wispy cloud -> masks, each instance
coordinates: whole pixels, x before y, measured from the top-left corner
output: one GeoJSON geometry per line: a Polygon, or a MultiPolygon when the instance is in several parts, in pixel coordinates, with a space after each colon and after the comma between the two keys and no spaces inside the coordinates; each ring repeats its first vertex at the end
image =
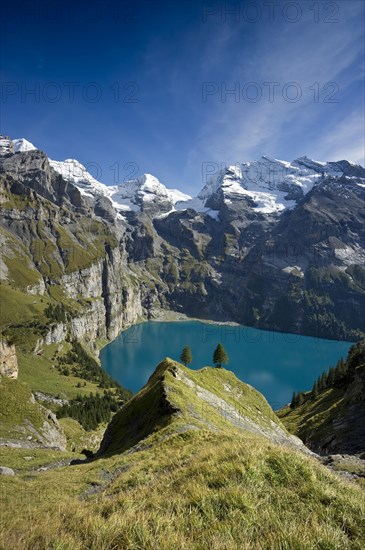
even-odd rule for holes
{"type": "Polygon", "coordinates": [[[322,133],[320,138],[313,145],[313,152],[317,151],[317,157],[329,160],[336,160],[345,159],[355,163],[365,166],[365,147],[364,124],[364,110],[358,109],[347,116],[341,121],[332,127],[330,126],[322,133]]]}
{"type": "MultiPolygon", "coordinates": [[[[188,153],[185,171],[187,177],[198,170],[199,162],[210,161],[232,163],[254,158],[264,153],[290,159],[307,153],[323,160],[345,158],[357,162],[364,162],[364,110],[359,97],[364,68],[363,61],[363,5],[358,2],[345,3],[341,7],[339,23],[330,25],[315,24],[307,19],[297,25],[289,24],[256,30],[254,48],[250,48],[245,40],[239,48],[240,35],[237,26],[233,28],[229,38],[225,26],[220,57],[230,64],[231,70],[227,88],[231,88],[238,81],[241,87],[248,82],[256,82],[262,89],[262,98],[254,104],[242,99],[237,103],[227,96],[227,103],[222,103],[218,94],[208,98],[209,105],[202,105],[205,118],[188,153]],[[302,92],[302,98],[296,103],[285,101],[282,94],[284,85],[295,81],[302,92]],[[273,104],[269,102],[268,89],[264,82],[277,82],[273,104]],[[331,91],[337,103],[325,102],[324,98],[331,99],[331,91]],[[336,84],[331,87],[323,88],[328,81],[336,84]],[[321,93],[317,99],[315,85],[321,93]]],[[[207,62],[202,72],[212,81],[212,59],[206,47],[207,62]]],[[[219,87],[221,72],[218,64],[216,74],[219,87]]]]}

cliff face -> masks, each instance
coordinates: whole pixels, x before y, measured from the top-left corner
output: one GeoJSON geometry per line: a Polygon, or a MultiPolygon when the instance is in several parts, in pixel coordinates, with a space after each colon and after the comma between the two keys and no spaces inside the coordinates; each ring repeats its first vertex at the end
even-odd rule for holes
{"type": "Polygon", "coordinates": [[[33,151],[7,157],[0,162],[0,192],[2,204],[0,235],[2,251],[0,263],[1,301],[3,310],[11,307],[9,292],[17,292],[16,305],[19,309],[13,317],[9,310],[2,320],[2,328],[16,331],[17,319],[23,324],[45,322],[44,328],[38,334],[39,350],[43,344],[59,343],[68,336],[83,340],[91,349],[95,349],[95,341],[99,339],[113,339],[124,328],[142,318],[147,318],[151,306],[150,291],[129,268],[127,255],[120,237],[124,230],[93,214],[89,204],[72,185],[62,180],[49,165],[48,160],[42,153],[33,151]],[[48,306],[58,304],[64,309],[62,319],[47,318],[44,314],[48,306]],[[30,300],[27,296],[34,296],[34,303],[30,300]],[[80,195],[75,204],[76,194],[80,195]],[[41,308],[32,306],[43,304],[41,308]]]}
{"type": "Polygon", "coordinates": [[[276,218],[252,212],[244,200],[218,202],[220,221],[206,220],[202,213],[186,212],[171,213],[169,217],[155,220],[157,233],[174,249],[185,248],[191,257],[188,271],[180,255],[174,254],[179,271],[179,285],[175,285],[169,298],[183,305],[186,313],[218,320],[230,320],[267,329],[292,332],[331,338],[357,340],[365,330],[365,250],[365,228],[364,190],[355,178],[334,178],[328,177],[298,202],[297,206],[276,218]]]}

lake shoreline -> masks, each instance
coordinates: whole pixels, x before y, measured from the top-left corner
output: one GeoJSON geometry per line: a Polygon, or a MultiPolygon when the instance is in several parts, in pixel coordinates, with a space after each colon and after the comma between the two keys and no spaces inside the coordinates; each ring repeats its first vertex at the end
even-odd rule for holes
{"type": "Polygon", "coordinates": [[[164,357],[170,357],[174,360],[179,361],[181,351],[185,345],[189,345],[193,354],[192,370],[198,370],[205,366],[212,366],[212,356],[218,342],[222,343],[229,357],[228,369],[235,373],[238,378],[258,389],[268,400],[274,408],[279,408],[289,401],[293,392],[300,388],[304,391],[309,390],[317,378],[326,370],[337,363],[340,358],[346,356],[351,343],[324,339],[292,333],[286,333],[249,327],[235,323],[216,322],[190,318],[185,315],[166,313],[159,315],[149,321],[143,320],[122,331],[117,339],[104,347],[100,355],[101,364],[105,371],[122,385],[136,392],[140,390],[154,370],[164,357]]]}
{"type": "Polygon", "coordinates": [[[191,317],[183,313],[175,312],[171,310],[161,310],[157,316],[149,319],[136,319],[136,321],[124,327],[113,340],[104,342],[97,350],[97,355],[100,359],[100,351],[109,345],[118,338],[119,338],[121,334],[135,326],[150,322],[162,323],[165,322],[198,322],[202,324],[222,326],[242,327],[244,329],[249,329],[261,331],[268,333],[287,335],[291,335],[295,337],[315,338],[319,341],[338,342],[345,342],[354,345],[356,342],[348,340],[338,340],[334,338],[327,338],[304,334],[296,332],[290,332],[257,327],[255,326],[243,325],[239,323],[231,321],[220,321],[191,317]]]}

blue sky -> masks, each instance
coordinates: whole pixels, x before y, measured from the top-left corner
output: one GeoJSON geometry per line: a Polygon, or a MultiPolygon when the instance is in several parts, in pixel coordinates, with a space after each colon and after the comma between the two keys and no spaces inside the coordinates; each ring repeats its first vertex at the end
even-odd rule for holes
{"type": "Polygon", "coordinates": [[[194,194],[204,185],[204,163],[227,165],[254,159],[262,155],[289,160],[305,155],[320,160],[338,160],[344,158],[364,165],[364,1],[263,1],[235,2],[239,10],[232,14],[233,2],[161,1],[55,0],[51,2],[3,0],[1,11],[1,131],[14,138],[25,137],[56,160],[75,158],[89,167],[94,176],[107,184],[119,183],[132,176],[146,172],[154,174],[166,185],[194,194]]]}

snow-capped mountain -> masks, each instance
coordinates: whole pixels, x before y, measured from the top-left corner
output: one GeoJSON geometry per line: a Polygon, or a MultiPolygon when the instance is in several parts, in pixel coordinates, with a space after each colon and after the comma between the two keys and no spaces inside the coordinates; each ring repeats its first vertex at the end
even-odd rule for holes
{"type": "Polygon", "coordinates": [[[72,159],[68,159],[64,161],[50,161],[51,166],[68,181],[74,184],[80,191],[83,196],[91,198],[95,198],[100,195],[108,198],[121,218],[125,212],[153,210],[156,215],[162,212],[169,212],[174,210],[174,205],[191,199],[191,197],[175,189],[169,189],[156,178],[150,174],[144,174],[140,177],[114,186],[108,186],[96,180],[86,169],[83,165],[76,160],[72,159]]]}
{"type": "Polygon", "coordinates": [[[12,140],[13,145],[14,149],[14,153],[35,150],[37,149],[32,143],[27,140],[23,138],[18,139],[12,140]]]}
{"type": "MultiPolygon", "coordinates": [[[[304,156],[290,162],[263,156],[260,159],[227,167],[212,176],[195,199],[176,189],[169,189],[151,174],[144,174],[137,178],[111,187],[95,179],[80,162],[74,159],[67,159],[63,161],[56,161],[49,159],[51,165],[65,180],[74,184],[84,197],[94,201],[99,197],[107,198],[116,212],[119,219],[123,219],[128,212],[145,212],[152,217],[166,217],[172,212],[190,209],[210,215],[213,219],[218,219],[222,205],[228,208],[242,204],[259,214],[276,215],[294,207],[300,200],[326,177],[338,178],[343,177],[358,179],[358,185],[365,186],[365,172],[363,168],[346,161],[332,162],[319,162],[304,156]]],[[[13,139],[14,153],[35,150],[35,146],[25,139],[13,139]]]]}
{"type": "Polygon", "coordinates": [[[228,167],[221,171],[207,183],[196,198],[205,206],[217,204],[218,194],[226,205],[230,205],[235,200],[245,199],[250,201],[254,211],[266,214],[275,214],[294,207],[300,199],[324,178],[330,176],[336,178],[346,176],[346,172],[352,173],[349,168],[353,167],[354,174],[361,168],[346,161],[322,163],[302,156],[290,163],[282,160],[278,160],[264,156],[256,161],[243,163],[228,167]]]}
{"type": "Polygon", "coordinates": [[[12,255],[14,250],[29,251],[29,260],[39,272],[43,286],[68,283],[63,277],[76,270],[80,274],[71,277],[72,296],[94,297],[86,274],[80,275],[96,258],[98,267],[91,267],[92,288],[103,289],[105,314],[98,309],[93,322],[93,335],[99,334],[100,315],[105,316],[108,333],[114,335],[121,329],[116,320],[125,317],[126,308],[152,319],[161,306],[191,316],[239,323],[268,329],[341,339],[358,340],[359,331],[365,332],[364,317],[365,300],[364,285],[365,169],[345,161],[323,163],[302,156],[291,163],[266,157],[225,168],[213,176],[194,199],[165,186],[152,175],[146,174],[120,185],[108,186],[94,177],[76,160],[50,161],[43,151],[29,149],[29,145],[0,135],[0,191],[2,203],[7,202],[6,215],[1,217],[3,239],[13,239],[3,250],[9,253],[8,264],[1,270],[6,280],[18,281],[12,255]],[[95,287],[95,276],[101,277],[100,286],[95,287]]]}
{"type": "MultiPolygon", "coordinates": [[[[109,186],[95,179],[80,162],[74,159],[67,159],[63,161],[57,161],[49,159],[51,166],[67,181],[74,184],[79,190],[83,196],[93,200],[100,196],[108,198],[121,219],[126,212],[148,211],[152,214],[157,215],[174,211],[176,203],[180,205],[186,201],[191,200],[190,196],[176,189],[169,189],[151,174],[144,174],[138,178],[113,186],[109,186]]],[[[38,149],[33,144],[23,138],[13,140],[14,153],[34,150],[38,149]]]]}
{"type": "Polygon", "coordinates": [[[136,179],[128,181],[112,188],[112,192],[110,196],[112,202],[116,209],[137,211],[141,210],[145,211],[154,208],[158,216],[158,211],[168,213],[175,210],[174,206],[178,203],[181,203],[191,199],[191,197],[175,189],[167,189],[157,178],[150,174],[144,174],[136,179]]]}
{"type": "Polygon", "coordinates": [[[50,163],[54,170],[60,174],[67,181],[74,184],[80,191],[82,195],[92,198],[99,194],[109,197],[113,189],[95,179],[86,169],[81,163],[74,159],[67,159],[63,161],[55,161],[50,159],[50,163]]]}

